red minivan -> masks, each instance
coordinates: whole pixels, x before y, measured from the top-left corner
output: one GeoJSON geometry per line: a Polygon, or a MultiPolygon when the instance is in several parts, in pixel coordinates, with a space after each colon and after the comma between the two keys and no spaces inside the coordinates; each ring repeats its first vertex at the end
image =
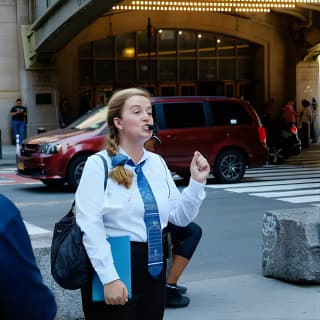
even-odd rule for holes
{"type": "MultiPolygon", "coordinates": [[[[158,124],[158,135],[162,143],[155,146],[155,151],[163,156],[172,172],[176,173],[183,177],[189,177],[189,166],[194,150],[198,150],[206,156],[211,166],[211,172],[219,183],[233,183],[241,181],[247,167],[261,166],[267,164],[268,156],[268,149],[266,143],[266,134],[258,115],[248,102],[240,99],[211,96],[186,96],[184,97],[153,97],[152,101],[154,121],[158,124]]],[[[73,190],[77,187],[81,176],[84,164],[88,156],[100,150],[103,146],[108,129],[106,123],[107,107],[94,109],[72,123],[65,128],[47,132],[25,139],[21,146],[17,159],[18,175],[39,179],[48,186],[58,186],[67,182],[73,190]]]]}

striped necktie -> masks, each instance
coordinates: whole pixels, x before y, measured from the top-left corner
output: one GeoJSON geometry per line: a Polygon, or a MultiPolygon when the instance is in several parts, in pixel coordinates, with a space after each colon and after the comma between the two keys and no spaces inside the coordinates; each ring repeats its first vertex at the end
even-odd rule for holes
{"type": "Polygon", "coordinates": [[[142,168],[146,161],[141,162],[136,167],[131,159],[127,163],[132,166],[135,166],[135,171],[137,175],[137,182],[138,186],[144,205],[145,212],[144,219],[147,231],[148,251],[148,270],[153,278],[157,278],[163,268],[163,257],[162,236],[162,232],[161,227],[158,207],[154,195],[150,186],[142,170],[142,168]]]}

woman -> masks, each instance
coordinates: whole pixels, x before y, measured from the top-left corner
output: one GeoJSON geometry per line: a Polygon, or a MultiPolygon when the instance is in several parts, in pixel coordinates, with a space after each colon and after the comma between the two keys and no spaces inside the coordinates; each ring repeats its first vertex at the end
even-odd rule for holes
{"type": "Polygon", "coordinates": [[[148,238],[149,230],[146,226],[145,213],[148,209],[145,203],[146,199],[142,192],[137,168],[142,166],[142,172],[152,190],[156,211],[154,215],[163,229],[169,221],[176,225],[185,226],[197,216],[201,204],[205,196],[204,187],[210,168],[208,162],[199,152],[195,150],[190,166],[191,177],[189,185],[181,194],[178,190],[164,161],[161,157],[144,149],[145,142],[150,139],[152,133],[151,129],[153,124],[152,111],[149,94],[144,89],[132,88],[118,91],[110,99],[107,119],[110,132],[106,144],[106,150],[99,152],[107,158],[109,169],[109,178],[105,193],[103,188],[104,172],[103,162],[97,157],[93,156],[87,160],[76,194],[76,214],[77,222],[84,234],[83,241],[91,262],[100,279],[104,286],[104,295],[105,301],[101,303],[92,303],[90,285],[82,290],[82,302],[86,319],[116,319],[159,320],[163,318],[165,302],[165,289],[166,277],[165,258],[161,255],[160,274],[152,276],[148,267],[148,238]],[[120,279],[115,269],[109,243],[105,237],[130,235],[131,245],[132,299],[128,300],[128,292],[126,287],[120,279]]]}

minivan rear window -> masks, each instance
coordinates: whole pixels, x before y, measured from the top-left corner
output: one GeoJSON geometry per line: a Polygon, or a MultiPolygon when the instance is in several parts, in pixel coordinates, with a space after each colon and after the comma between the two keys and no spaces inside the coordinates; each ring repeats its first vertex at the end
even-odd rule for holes
{"type": "Polygon", "coordinates": [[[183,103],[164,103],[163,106],[164,117],[166,122],[166,128],[184,128],[201,127],[205,127],[205,118],[203,109],[203,105],[201,102],[197,103],[191,103],[185,102],[183,103]]]}
{"type": "Polygon", "coordinates": [[[235,101],[231,102],[227,101],[214,101],[209,103],[211,114],[211,124],[219,126],[220,125],[236,125],[251,124],[252,120],[250,116],[243,105],[235,101]]]}

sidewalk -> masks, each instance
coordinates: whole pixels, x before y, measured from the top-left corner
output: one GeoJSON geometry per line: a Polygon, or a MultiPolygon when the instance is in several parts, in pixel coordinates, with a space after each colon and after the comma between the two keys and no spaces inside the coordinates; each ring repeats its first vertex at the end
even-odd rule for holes
{"type": "MultiPolygon", "coordinates": [[[[175,309],[166,309],[165,314],[165,320],[184,320],[188,319],[205,320],[320,320],[320,285],[299,285],[271,278],[263,277],[262,273],[256,273],[240,274],[229,276],[216,276],[213,274],[198,274],[195,279],[187,278],[187,281],[180,283],[188,288],[188,295],[191,299],[191,303],[187,308],[175,309]]],[[[311,152],[315,158],[320,159],[320,140],[315,144],[310,144],[310,147],[302,150],[302,154],[311,152]]]]}

